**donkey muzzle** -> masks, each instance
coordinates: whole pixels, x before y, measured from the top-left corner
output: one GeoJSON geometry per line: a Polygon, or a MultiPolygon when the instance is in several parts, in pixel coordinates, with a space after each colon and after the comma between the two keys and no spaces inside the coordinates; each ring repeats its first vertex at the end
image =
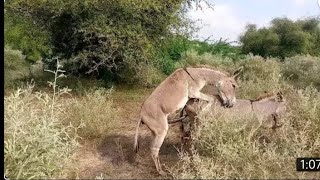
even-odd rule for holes
{"type": "Polygon", "coordinates": [[[225,107],[229,108],[233,107],[233,105],[232,101],[228,100],[225,101],[221,104],[225,107]]]}

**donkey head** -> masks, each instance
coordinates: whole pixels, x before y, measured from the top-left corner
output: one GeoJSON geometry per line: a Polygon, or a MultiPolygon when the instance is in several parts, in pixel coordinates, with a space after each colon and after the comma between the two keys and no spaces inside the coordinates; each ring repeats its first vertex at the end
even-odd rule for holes
{"type": "Polygon", "coordinates": [[[243,69],[242,65],[238,70],[235,71],[231,77],[227,77],[222,79],[215,84],[216,89],[217,87],[219,97],[221,98],[223,106],[228,107],[232,107],[236,102],[236,89],[239,87],[236,81],[236,79],[240,74],[243,69]]]}

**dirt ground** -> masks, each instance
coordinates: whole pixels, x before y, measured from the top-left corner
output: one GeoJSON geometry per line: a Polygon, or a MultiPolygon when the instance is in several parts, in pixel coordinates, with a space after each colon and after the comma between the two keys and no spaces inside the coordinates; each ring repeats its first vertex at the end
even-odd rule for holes
{"type": "MultiPolygon", "coordinates": [[[[76,161],[77,177],[80,178],[92,179],[100,177],[103,178],[109,178],[126,179],[133,178],[137,179],[146,178],[165,178],[158,175],[156,172],[155,166],[150,155],[149,146],[152,136],[150,130],[144,125],[140,128],[139,147],[139,151],[135,158],[135,154],[133,150],[134,135],[139,113],[140,107],[145,98],[153,91],[146,89],[131,94],[127,94],[128,91],[122,90],[115,91],[113,97],[115,108],[118,109],[121,116],[119,119],[121,127],[111,134],[103,138],[90,141],[85,141],[81,143],[82,145],[76,152],[73,157],[76,161]]],[[[163,169],[177,165],[179,160],[179,149],[181,149],[180,136],[180,123],[175,123],[177,124],[170,125],[168,134],[160,150],[160,160],[163,165],[163,169]]]]}

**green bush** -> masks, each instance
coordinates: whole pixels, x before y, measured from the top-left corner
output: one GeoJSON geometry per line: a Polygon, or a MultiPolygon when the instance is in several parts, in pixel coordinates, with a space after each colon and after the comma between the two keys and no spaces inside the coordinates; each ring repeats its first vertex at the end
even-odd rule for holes
{"type": "Polygon", "coordinates": [[[163,73],[153,66],[149,65],[143,67],[139,73],[137,75],[138,78],[137,81],[138,82],[143,85],[147,87],[152,87],[156,86],[162,82],[166,77],[163,73]]]}
{"type": "Polygon", "coordinates": [[[161,71],[161,69],[156,68],[156,66],[151,64],[147,64],[141,63],[135,66],[136,71],[137,69],[136,73],[134,69],[130,68],[126,69],[117,75],[120,76],[121,80],[122,83],[131,85],[135,84],[139,84],[144,86],[147,87],[153,87],[158,85],[161,81],[165,79],[166,75],[161,71]]]}
{"type": "Polygon", "coordinates": [[[162,72],[166,74],[166,75],[170,75],[175,69],[175,62],[171,59],[167,57],[163,57],[165,58],[161,58],[159,61],[160,65],[161,64],[160,66],[162,70],[162,72]]]}
{"type": "Polygon", "coordinates": [[[26,60],[33,62],[41,61],[43,57],[48,57],[51,52],[49,41],[49,36],[47,32],[36,25],[33,22],[30,18],[22,16],[16,13],[9,11],[5,11],[4,15],[4,41],[6,46],[10,46],[14,49],[20,50],[26,56],[26,60]]]}
{"type": "Polygon", "coordinates": [[[7,46],[5,46],[4,51],[4,68],[5,86],[9,85],[15,80],[19,79],[24,78],[30,75],[29,67],[29,63],[26,62],[25,57],[22,53],[22,52],[18,50],[14,50],[7,46]]]}
{"type": "Polygon", "coordinates": [[[283,64],[281,64],[281,70],[284,76],[284,78],[288,79],[291,83],[300,88],[304,88],[312,84],[313,85],[320,89],[320,59],[319,57],[305,56],[294,56],[296,57],[287,58],[285,59],[283,64]]]}
{"type": "Polygon", "coordinates": [[[174,61],[177,61],[181,59],[183,53],[190,49],[192,47],[193,41],[190,40],[184,37],[183,37],[175,36],[177,37],[173,37],[172,39],[168,44],[165,50],[162,51],[166,51],[163,53],[167,53],[170,59],[174,61]]]}
{"type": "Polygon", "coordinates": [[[242,52],[245,54],[251,53],[265,57],[269,57],[269,56],[282,58],[296,56],[294,55],[305,54],[303,55],[309,54],[315,56],[319,56],[320,42],[320,30],[319,26],[320,20],[319,18],[309,18],[293,21],[287,18],[276,18],[271,21],[271,26],[267,28],[265,27],[258,29],[256,25],[252,24],[248,25],[244,34],[240,38],[242,45],[242,52]]]}
{"type": "MultiPolygon", "coordinates": [[[[205,54],[208,55],[212,55],[219,59],[223,59],[229,62],[231,60],[236,61],[245,57],[242,55],[239,47],[233,46],[229,43],[221,40],[217,42],[211,43],[195,40],[191,40],[185,37],[175,36],[163,47],[159,49],[158,58],[160,62],[154,67],[160,67],[164,73],[168,75],[172,73],[175,69],[174,64],[176,63],[185,64],[186,54],[195,53],[192,55],[196,56],[198,55],[201,59],[201,55],[205,54]]],[[[200,62],[201,65],[206,62],[200,62]]],[[[198,62],[191,64],[199,64],[198,62]]]]}
{"type": "Polygon", "coordinates": [[[243,56],[241,53],[240,47],[234,46],[230,43],[226,41],[222,41],[220,38],[220,40],[215,42],[211,44],[207,42],[195,41],[195,45],[193,47],[200,55],[204,53],[210,53],[213,55],[221,55],[219,56],[230,58],[234,60],[238,60],[244,57],[243,56]]]}
{"type": "Polygon", "coordinates": [[[245,59],[238,61],[236,64],[237,67],[242,66],[244,67],[243,72],[242,72],[238,81],[241,86],[238,93],[238,96],[244,98],[249,98],[253,99],[263,92],[265,91],[270,92],[276,92],[280,90],[284,91],[283,90],[287,87],[283,80],[280,67],[280,64],[278,60],[273,58],[271,59],[265,59],[259,56],[247,55],[245,59]]]}
{"type": "Polygon", "coordinates": [[[176,68],[186,67],[191,66],[203,65],[207,65],[215,67],[215,68],[228,71],[235,68],[233,60],[229,58],[220,56],[221,55],[213,55],[209,53],[205,53],[201,55],[198,54],[196,50],[191,50],[184,53],[180,61],[176,62],[176,68]]]}

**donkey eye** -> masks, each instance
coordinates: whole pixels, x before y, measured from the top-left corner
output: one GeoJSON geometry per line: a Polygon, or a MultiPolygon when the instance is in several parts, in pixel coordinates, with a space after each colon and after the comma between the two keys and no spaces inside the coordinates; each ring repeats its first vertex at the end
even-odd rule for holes
{"type": "Polygon", "coordinates": [[[232,87],[235,88],[236,88],[235,84],[232,84],[232,87]]]}

